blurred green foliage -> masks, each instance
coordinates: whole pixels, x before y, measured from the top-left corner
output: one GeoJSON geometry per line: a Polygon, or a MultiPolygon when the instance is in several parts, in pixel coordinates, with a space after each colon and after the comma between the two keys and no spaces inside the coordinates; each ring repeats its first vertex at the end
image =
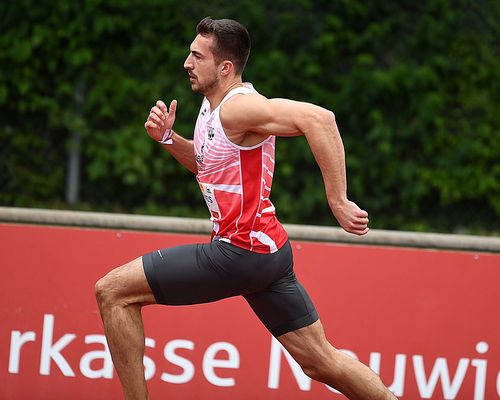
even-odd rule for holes
{"type": "MultiPolygon", "coordinates": [[[[179,99],[175,130],[191,138],[201,97],[191,92],[183,64],[198,21],[205,16],[234,18],[246,25],[252,37],[253,49],[244,77],[267,97],[286,97],[315,103],[334,111],[346,148],[350,198],[370,212],[371,226],[377,228],[494,234],[500,233],[500,27],[500,3],[495,1],[444,0],[364,2],[356,0],[218,1],[128,0],[32,1],[0,2],[0,205],[64,208],[68,153],[72,133],[77,132],[82,136],[82,164],[80,202],[73,208],[184,216],[208,216],[194,177],[147,137],[142,125],[156,99],[179,99]]],[[[279,139],[273,199],[282,222],[328,225],[335,224],[326,202],[321,176],[304,138],[279,139]]]]}

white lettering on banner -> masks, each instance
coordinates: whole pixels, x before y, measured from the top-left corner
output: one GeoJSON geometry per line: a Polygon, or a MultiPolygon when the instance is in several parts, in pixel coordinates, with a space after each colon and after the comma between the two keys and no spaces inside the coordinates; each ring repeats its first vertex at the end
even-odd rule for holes
{"type": "Polygon", "coordinates": [[[42,344],[41,354],[40,371],[40,375],[50,375],[50,370],[51,360],[54,361],[64,375],[74,377],[75,374],[64,357],[62,356],[61,351],[71,342],[76,338],[76,334],[64,334],[57,342],[53,343],[54,316],[50,314],[46,314],[44,317],[42,344]]]}
{"type": "Polygon", "coordinates": [[[11,343],[9,359],[9,365],[8,369],[9,373],[15,374],[19,373],[20,356],[21,349],[25,343],[32,341],[34,342],[36,338],[36,332],[30,331],[23,333],[19,331],[12,331],[11,336],[11,343]]]}
{"type": "Polygon", "coordinates": [[[188,360],[174,353],[176,349],[183,349],[194,350],[194,344],[192,341],[184,340],[172,340],[165,345],[164,352],[165,358],[173,364],[183,369],[183,373],[178,375],[169,374],[164,372],[161,376],[162,380],[169,383],[180,384],[186,383],[193,379],[195,370],[193,364],[188,360]]]}
{"type": "MultiPolygon", "coordinates": [[[[488,383],[490,394],[496,391],[496,398],[500,397],[500,371],[491,371],[488,376],[488,360],[480,358],[460,358],[450,374],[450,363],[446,357],[440,357],[432,361],[422,355],[395,354],[393,383],[388,387],[396,396],[403,397],[407,384],[404,379],[411,378],[411,374],[406,374],[407,359],[412,361],[415,379],[410,391],[420,393],[420,398],[427,399],[439,397],[436,389],[441,386],[444,398],[449,399],[462,396],[475,400],[486,400],[488,383]],[[468,382],[474,382],[473,394],[463,389],[465,377],[469,376],[468,382]],[[430,369],[426,373],[425,365],[430,369]]],[[[11,330],[8,369],[9,374],[18,374],[24,372],[22,356],[33,346],[41,352],[39,371],[40,375],[49,375],[55,372],[50,364],[55,363],[64,376],[75,377],[75,372],[63,354],[65,349],[74,345],[76,334],[66,333],[59,337],[54,338],[55,317],[51,314],[44,314],[41,332],[11,330]]],[[[163,349],[163,359],[181,369],[176,373],[168,372],[157,373],[157,365],[154,357],[144,355],[145,376],[148,381],[156,377],[167,383],[186,384],[192,381],[195,375],[195,366],[191,360],[177,353],[186,350],[190,356],[195,349],[195,342],[183,339],[175,339],[166,343],[163,349]]],[[[213,385],[220,387],[235,387],[238,382],[232,377],[221,377],[217,372],[217,368],[234,369],[240,368],[240,350],[230,342],[215,342],[207,347],[203,355],[201,369],[206,380],[213,385]]],[[[81,375],[91,379],[111,379],[114,373],[112,362],[105,336],[101,334],[91,334],[83,337],[85,345],[101,345],[100,349],[93,349],[82,354],[78,364],[81,375]]],[[[280,378],[283,372],[281,359],[285,359],[300,391],[312,391],[312,381],[275,338],[271,337],[270,356],[267,389],[280,389],[280,378]]],[[[369,367],[379,376],[383,357],[381,353],[371,352],[369,356],[369,367]]],[[[479,355],[485,355],[489,349],[488,343],[480,340],[474,348],[479,355]]],[[[145,349],[154,349],[158,346],[153,338],[145,338],[145,349]]],[[[356,359],[357,355],[349,350],[340,350],[356,359]]],[[[325,385],[328,390],[338,393],[333,389],[325,385]]],[[[383,370],[387,368],[385,362],[383,370]]]]}
{"type": "Polygon", "coordinates": [[[235,346],[230,343],[224,342],[219,342],[211,345],[206,351],[203,358],[203,371],[207,380],[214,385],[224,387],[235,386],[235,378],[221,378],[216,375],[213,368],[230,368],[235,369],[239,368],[240,362],[239,353],[235,346]],[[228,355],[228,359],[216,359],[215,356],[220,351],[225,351],[228,355]]]}
{"type": "Polygon", "coordinates": [[[500,370],[497,375],[496,386],[497,395],[500,397],[500,370]]]}
{"type": "MultiPolygon", "coordinates": [[[[148,380],[152,379],[154,377],[156,370],[156,366],[153,360],[147,356],[145,355],[144,354],[143,362],[145,369],[145,379],[148,380]]],[[[155,348],[156,343],[154,339],[145,337],[145,347],[154,348],[155,348]]]]}
{"type": "MultiPolygon", "coordinates": [[[[473,359],[470,364],[476,368],[475,386],[474,395],[474,400],[484,400],[486,385],[486,380],[487,364],[486,360],[473,359]]],[[[485,342],[479,342],[476,346],[476,351],[480,354],[484,354],[488,351],[489,345],[485,342]]]]}
{"type": "Polygon", "coordinates": [[[103,350],[97,350],[88,352],[80,359],[80,370],[85,377],[92,379],[97,379],[101,378],[112,379],[113,375],[113,365],[106,339],[104,335],[87,335],[85,338],[85,343],[88,344],[98,343],[103,345],[103,350]],[[103,363],[103,367],[101,369],[93,370],[91,366],[92,361],[101,359],[103,363]]]}
{"type": "Polygon", "coordinates": [[[450,384],[450,379],[447,362],[445,358],[437,358],[429,378],[427,382],[425,374],[423,359],[423,356],[419,355],[413,355],[413,363],[417,385],[420,395],[425,399],[430,399],[432,396],[439,378],[441,379],[443,393],[446,399],[454,399],[458,392],[464,379],[467,369],[470,359],[464,358],[459,359],[458,367],[452,382],[450,384]]]}

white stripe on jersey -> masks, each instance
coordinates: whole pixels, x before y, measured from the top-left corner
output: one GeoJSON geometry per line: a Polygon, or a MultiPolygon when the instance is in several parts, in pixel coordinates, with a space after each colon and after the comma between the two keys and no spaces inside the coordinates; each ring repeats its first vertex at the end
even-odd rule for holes
{"type": "Polygon", "coordinates": [[[269,168],[265,165],[263,165],[263,167],[270,176],[273,177],[273,174],[269,168]]]}
{"type": "Polygon", "coordinates": [[[269,153],[265,152],[263,152],[263,156],[266,156],[269,160],[270,161],[274,164],[275,164],[275,162],[271,155],[269,153]]]}
{"type": "Polygon", "coordinates": [[[240,194],[242,193],[242,189],[241,185],[233,185],[219,184],[215,184],[214,187],[214,189],[227,192],[240,194]]]}
{"type": "Polygon", "coordinates": [[[224,167],[216,170],[212,170],[204,171],[203,173],[199,173],[198,176],[199,177],[203,177],[217,173],[231,168],[235,166],[239,166],[240,164],[240,162],[238,161],[224,167]]]}
{"type": "Polygon", "coordinates": [[[250,235],[250,236],[257,239],[262,243],[270,247],[270,253],[274,253],[278,250],[276,244],[268,235],[263,232],[259,231],[258,232],[252,231],[251,230],[250,235]]]}

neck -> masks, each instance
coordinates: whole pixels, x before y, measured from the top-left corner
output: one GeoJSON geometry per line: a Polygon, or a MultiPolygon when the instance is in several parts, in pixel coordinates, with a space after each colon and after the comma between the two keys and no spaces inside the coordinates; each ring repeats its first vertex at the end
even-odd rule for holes
{"type": "Polygon", "coordinates": [[[217,86],[212,93],[206,93],[205,96],[209,102],[211,110],[214,110],[220,103],[223,99],[231,90],[235,88],[243,85],[242,81],[241,76],[239,76],[228,82],[217,86]]]}

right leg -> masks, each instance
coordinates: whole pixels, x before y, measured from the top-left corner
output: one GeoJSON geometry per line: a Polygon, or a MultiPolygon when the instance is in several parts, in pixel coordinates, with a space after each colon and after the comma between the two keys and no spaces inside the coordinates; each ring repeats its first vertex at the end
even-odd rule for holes
{"type": "Polygon", "coordinates": [[[123,389],[126,400],[148,400],[148,395],[144,373],[143,359],[145,344],[145,338],[141,310],[142,306],[155,303],[155,299],[146,279],[141,258],[137,258],[131,262],[115,269],[110,272],[96,283],[95,290],[96,297],[99,307],[110,352],[123,389]]]}
{"type": "Polygon", "coordinates": [[[299,364],[307,375],[313,379],[324,383],[339,390],[350,399],[357,400],[395,400],[396,398],[384,385],[379,376],[365,365],[334,348],[327,340],[320,319],[311,325],[283,334],[277,338],[299,364]]]}

